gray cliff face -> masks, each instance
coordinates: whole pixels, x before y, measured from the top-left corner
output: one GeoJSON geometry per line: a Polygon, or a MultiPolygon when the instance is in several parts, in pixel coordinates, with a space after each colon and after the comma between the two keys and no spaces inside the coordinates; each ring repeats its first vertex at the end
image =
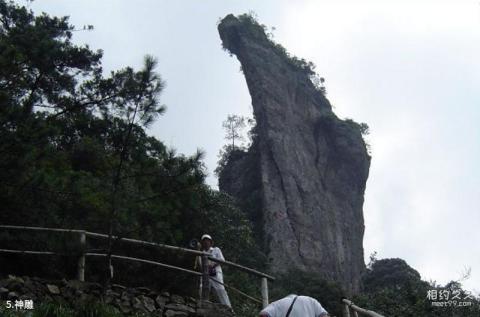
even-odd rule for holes
{"type": "Polygon", "coordinates": [[[294,64],[266,37],[262,28],[248,20],[229,15],[222,20],[218,27],[224,47],[237,57],[241,64],[252,99],[253,111],[257,123],[255,140],[247,153],[235,153],[219,177],[219,187],[236,198],[254,222],[259,239],[268,255],[270,269],[275,272],[284,272],[291,268],[312,271],[322,274],[326,279],[338,282],[350,293],[354,293],[360,288],[360,277],[365,268],[363,253],[364,220],[363,215],[364,192],[369,170],[370,159],[358,125],[351,121],[343,121],[336,117],[328,100],[312,84],[307,73],[294,64]]]}

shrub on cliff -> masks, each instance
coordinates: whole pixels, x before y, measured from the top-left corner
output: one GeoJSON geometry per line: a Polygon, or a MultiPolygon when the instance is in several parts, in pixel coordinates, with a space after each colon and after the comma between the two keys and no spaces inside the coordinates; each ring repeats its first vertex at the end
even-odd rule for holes
{"type": "MultiPolygon", "coordinates": [[[[326,91],[324,84],[323,86],[324,81],[323,77],[318,76],[315,70],[316,66],[313,62],[305,60],[304,58],[300,58],[288,52],[285,47],[273,40],[273,34],[269,32],[267,26],[258,22],[257,15],[252,10],[248,13],[238,15],[238,19],[248,31],[256,37],[263,38],[279,56],[285,59],[292,68],[306,75],[316,90],[325,95],[326,91]]],[[[228,50],[224,44],[224,49],[228,50]]]]}

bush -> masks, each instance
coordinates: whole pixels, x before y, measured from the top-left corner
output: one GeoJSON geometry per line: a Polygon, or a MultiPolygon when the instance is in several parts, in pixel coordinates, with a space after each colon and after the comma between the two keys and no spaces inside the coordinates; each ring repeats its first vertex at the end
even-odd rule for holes
{"type": "Polygon", "coordinates": [[[474,317],[479,316],[480,308],[480,301],[477,297],[472,299],[473,305],[468,307],[432,307],[431,300],[427,299],[428,290],[432,290],[450,289],[450,293],[455,288],[463,294],[466,292],[461,289],[460,283],[451,282],[444,287],[421,280],[420,274],[403,260],[398,258],[377,260],[373,257],[363,280],[363,288],[362,293],[354,298],[355,303],[361,307],[373,310],[385,316],[398,317],[420,316],[429,317],[474,317]]]}

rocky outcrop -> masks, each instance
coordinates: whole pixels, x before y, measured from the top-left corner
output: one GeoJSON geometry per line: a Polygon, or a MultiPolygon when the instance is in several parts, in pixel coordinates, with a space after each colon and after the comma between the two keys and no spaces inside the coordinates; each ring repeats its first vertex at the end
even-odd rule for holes
{"type": "Polygon", "coordinates": [[[224,48],[237,57],[241,64],[252,100],[253,111],[256,122],[254,142],[247,153],[238,153],[228,161],[219,178],[219,188],[234,196],[248,213],[256,226],[258,237],[268,255],[270,268],[277,272],[284,272],[291,268],[320,273],[327,279],[339,282],[347,292],[356,292],[360,285],[360,276],[364,270],[363,245],[364,226],[363,211],[364,193],[369,170],[370,158],[358,124],[350,120],[341,120],[333,113],[331,105],[322,92],[311,81],[312,72],[307,63],[289,56],[282,47],[274,43],[266,36],[263,28],[250,17],[227,15],[218,26],[224,48]]]}
{"type": "Polygon", "coordinates": [[[11,301],[12,305],[17,301],[32,301],[34,310],[39,304],[51,302],[74,308],[82,304],[104,304],[112,306],[114,310],[126,316],[142,313],[153,316],[160,316],[171,317],[176,316],[229,317],[234,315],[228,307],[205,301],[201,308],[195,298],[179,296],[168,292],[157,292],[145,287],[130,288],[115,284],[105,290],[97,283],[82,282],[75,280],[47,280],[34,277],[28,277],[8,276],[8,278],[0,280],[0,299],[4,301],[11,301]]]}

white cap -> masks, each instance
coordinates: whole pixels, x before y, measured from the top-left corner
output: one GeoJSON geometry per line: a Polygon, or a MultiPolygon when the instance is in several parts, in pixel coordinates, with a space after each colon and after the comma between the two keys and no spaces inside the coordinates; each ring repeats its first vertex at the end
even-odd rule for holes
{"type": "Polygon", "coordinates": [[[201,238],[201,240],[208,239],[212,241],[213,241],[212,237],[210,235],[206,234],[204,234],[201,238]]]}

